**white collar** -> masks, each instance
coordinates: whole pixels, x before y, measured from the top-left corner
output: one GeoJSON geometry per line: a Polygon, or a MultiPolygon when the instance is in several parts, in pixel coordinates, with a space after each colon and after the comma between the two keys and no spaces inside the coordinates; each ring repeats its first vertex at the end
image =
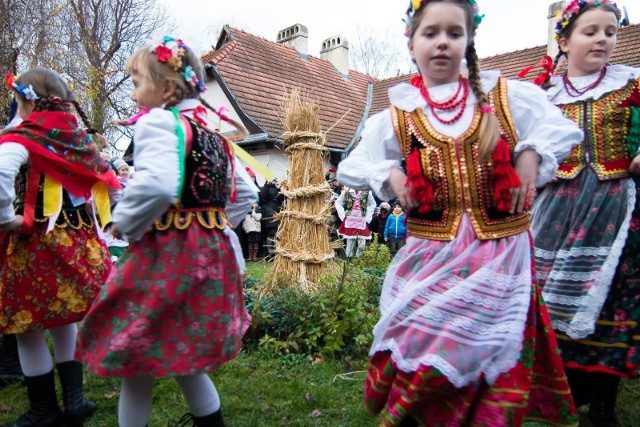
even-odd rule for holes
{"type": "MultiPolygon", "coordinates": [[[[596,100],[613,91],[622,88],[627,85],[630,80],[637,80],[640,76],[640,68],[631,67],[624,65],[617,64],[609,66],[603,79],[597,87],[577,97],[572,97],[566,92],[561,76],[552,77],[551,82],[553,86],[547,90],[548,99],[556,105],[563,104],[568,104],[591,99],[596,100]]],[[[572,84],[578,88],[585,87],[596,81],[600,74],[599,72],[586,76],[576,77],[570,78],[572,84]]]]}

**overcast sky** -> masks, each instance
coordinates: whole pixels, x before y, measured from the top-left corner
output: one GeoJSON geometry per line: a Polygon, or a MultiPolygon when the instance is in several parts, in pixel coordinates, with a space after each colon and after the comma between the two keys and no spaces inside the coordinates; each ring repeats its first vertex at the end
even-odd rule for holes
{"type": "MultiPolygon", "coordinates": [[[[370,31],[395,40],[399,51],[406,52],[406,38],[402,35],[404,30],[403,14],[409,4],[409,0],[324,0],[320,1],[294,0],[163,0],[177,27],[175,34],[201,51],[208,50],[215,40],[222,25],[227,24],[273,41],[279,31],[297,23],[305,25],[309,33],[309,54],[318,57],[322,40],[337,35],[342,35],[353,44],[360,28],[361,34],[370,31]]],[[[547,16],[549,5],[554,1],[544,0],[479,0],[480,9],[486,16],[478,30],[477,45],[479,56],[483,57],[546,44],[547,36],[547,16]]],[[[631,23],[640,23],[640,0],[621,0],[617,2],[620,7],[626,6],[631,23]]]]}

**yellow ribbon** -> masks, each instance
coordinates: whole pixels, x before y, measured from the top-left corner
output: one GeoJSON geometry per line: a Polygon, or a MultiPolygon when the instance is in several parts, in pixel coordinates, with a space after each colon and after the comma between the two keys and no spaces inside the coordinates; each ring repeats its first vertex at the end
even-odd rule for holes
{"type": "Polygon", "coordinates": [[[49,218],[55,216],[60,212],[62,204],[62,185],[45,174],[43,189],[43,216],[49,218]]]}
{"type": "Polygon", "coordinates": [[[112,221],[108,191],[105,182],[100,181],[93,185],[92,191],[94,203],[96,207],[101,227],[103,229],[112,221]]]}
{"type": "Polygon", "coordinates": [[[231,141],[235,155],[242,160],[255,170],[265,177],[267,181],[272,181],[276,176],[247,152],[235,143],[231,141]]]}

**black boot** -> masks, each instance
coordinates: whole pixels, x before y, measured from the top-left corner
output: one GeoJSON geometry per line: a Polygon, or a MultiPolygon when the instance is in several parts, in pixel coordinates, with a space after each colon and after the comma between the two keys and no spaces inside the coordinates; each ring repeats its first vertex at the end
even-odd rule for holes
{"type": "Polygon", "coordinates": [[[20,365],[17,348],[17,341],[14,335],[5,335],[0,337],[0,388],[8,384],[24,380],[24,376],[20,365]]]}
{"type": "Polygon", "coordinates": [[[64,424],[68,427],[77,427],[82,426],[84,421],[86,420],[96,411],[97,407],[95,403],[84,399],[83,394],[83,375],[82,377],[83,368],[81,363],[76,361],[70,361],[57,364],[58,371],[63,391],[64,413],[64,424]]]}
{"type": "Polygon", "coordinates": [[[590,403],[591,398],[590,381],[590,374],[585,371],[574,369],[565,369],[566,374],[576,409],[577,408],[590,403]]]}
{"type": "Polygon", "coordinates": [[[588,418],[595,427],[621,427],[616,417],[615,410],[616,402],[620,377],[608,374],[600,373],[591,373],[591,402],[588,414],[588,418]]]}
{"type": "Polygon", "coordinates": [[[57,427],[62,426],[62,414],[59,408],[55,388],[54,374],[53,371],[43,375],[31,377],[25,377],[28,397],[30,404],[30,409],[15,422],[2,427],[57,427]]]}
{"type": "Polygon", "coordinates": [[[185,427],[190,425],[196,427],[225,427],[223,420],[222,414],[220,409],[212,414],[202,417],[196,417],[189,413],[182,416],[178,423],[177,427],[185,427]]]}

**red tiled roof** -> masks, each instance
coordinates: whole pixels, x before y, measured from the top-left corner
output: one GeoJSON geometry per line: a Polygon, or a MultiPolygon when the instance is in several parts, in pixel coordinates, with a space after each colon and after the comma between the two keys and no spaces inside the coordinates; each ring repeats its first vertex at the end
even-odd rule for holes
{"type": "Polygon", "coordinates": [[[203,62],[215,65],[225,83],[245,113],[273,138],[281,138],[283,132],[282,117],[282,103],[289,90],[297,88],[306,93],[318,104],[323,132],[327,132],[327,145],[333,148],[344,149],[349,145],[362,121],[368,101],[368,86],[375,80],[365,75],[351,70],[346,79],[327,61],[310,56],[303,57],[294,49],[234,28],[224,27],[232,41],[216,50],[202,55],[203,62]]]}

